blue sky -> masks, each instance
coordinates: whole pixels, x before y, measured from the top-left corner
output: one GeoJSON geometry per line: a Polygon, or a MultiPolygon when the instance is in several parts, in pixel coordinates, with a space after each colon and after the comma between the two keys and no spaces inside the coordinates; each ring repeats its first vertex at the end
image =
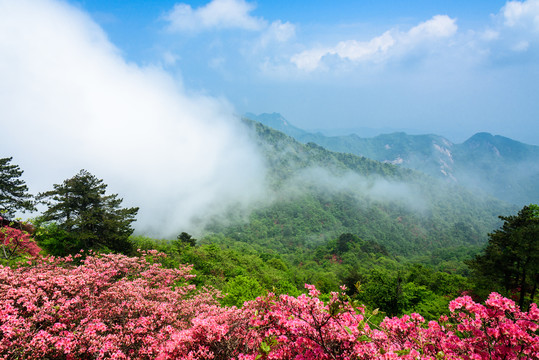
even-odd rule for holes
{"type": "Polygon", "coordinates": [[[90,15],[104,30],[112,43],[118,47],[125,59],[141,65],[160,65],[182,82],[188,90],[225,98],[233,104],[237,112],[279,112],[299,127],[311,129],[364,127],[407,130],[414,133],[437,133],[459,143],[480,130],[503,135],[528,143],[539,144],[539,84],[539,2],[535,0],[521,1],[263,1],[224,0],[183,2],[165,1],[70,1],[90,15]]]}

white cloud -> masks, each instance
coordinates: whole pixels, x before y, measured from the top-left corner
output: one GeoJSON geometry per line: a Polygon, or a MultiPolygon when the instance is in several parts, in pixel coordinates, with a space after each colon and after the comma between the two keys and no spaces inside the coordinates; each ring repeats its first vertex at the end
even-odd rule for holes
{"type": "Polygon", "coordinates": [[[517,52],[522,52],[528,50],[528,49],[530,45],[528,41],[523,40],[518,42],[513,45],[512,50],[513,50],[517,52]]]}
{"type": "Polygon", "coordinates": [[[245,43],[241,48],[242,54],[243,54],[249,57],[263,53],[273,53],[281,56],[280,51],[282,47],[288,44],[290,40],[294,38],[296,34],[296,30],[294,25],[288,22],[283,23],[279,20],[275,20],[271,25],[264,29],[257,39],[245,43]],[[278,48],[278,50],[269,51],[270,47],[278,48]]]}
{"type": "Polygon", "coordinates": [[[509,1],[500,9],[499,13],[493,16],[494,24],[485,32],[497,35],[480,39],[489,41],[490,53],[494,56],[504,57],[506,62],[514,53],[516,60],[520,59],[523,53],[532,53],[537,46],[539,38],[539,0],[529,0],[525,1],[509,1]]]}
{"type": "Polygon", "coordinates": [[[395,40],[388,31],[382,35],[373,39],[367,43],[358,42],[354,40],[339,42],[331,53],[337,54],[342,57],[355,61],[374,56],[374,55],[387,52],[389,48],[395,44],[395,40]]]}
{"type": "Polygon", "coordinates": [[[184,31],[193,31],[195,32],[210,29],[229,29],[233,28],[249,30],[260,30],[266,26],[266,22],[262,19],[251,16],[250,12],[254,10],[255,5],[242,0],[213,0],[204,6],[194,9],[190,5],[183,3],[176,4],[171,12],[165,16],[165,20],[169,21],[169,30],[181,32],[184,31]]]}
{"type": "Polygon", "coordinates": [[[382,35],[374,38],[368,42],[362,42],[351,40],[339,42],[335,47],[327,48],[322,48],[307,50],[301,53],[292,56],[291,60],[299,69],[307,71],[313,71],[319,67],[323,57],[329,55],[336,55],[343,59],[348,59],[354,61],[360,61],[366,59],[372,59],[374,56],[386,53],[390,47],[394,45],[395,41],[392,35],[388,31],[382,35]]]}
{"type": "Polygon", "coordinates": [[[295,26],[288,22],[283,23],[279,20],[273,22],[263,35],[262,42],[265,43],[272,41],[278,42],[280,43],[285,42],[289,40],[295,36],[295,26]]]}
{"type": "Polygon", "coordinates": [[[499,39],[500,35],[500,32],[492,29],[488,29],[480,33],[480,39],[487,41],[493,41],[499,39]]]}
{"type": "Polygon", "coordinates": [[[333,50],[326,48],[321,48],[319,49],[315,49],[307,50],[295,55],[291,57],[291,62],[295,64],[299,69],[307,71],[312,71],[318,68],[320,64],[321,58],[333,50]]]}
{"type": "Polygon", "coordinates": [[[323,47],[306,50],[291,57],[291,62],[295,64],[299,69],[307,71],[313,71],[320,67],[322,59],[326,56],[331,55],[335,55],[342,59],[350,60],[354,62],[369,61],[381,61],[392,55],[390,53],[393,48],[400,49],[393,54],[401,54],[404,52],[412,51],[416,46],[452,36],[456,33],[458,28],[454,20],[445,15],[437,15],[432,18],[412,28],[407,32],[401,32],[394,30],[390,30],[377,37],[365,42],[353,40],[341,41],[336,46],[330,47],[323,47]]]}
{"type": "Polygon", "coordinates": [[[451,18],[446,15],[437,15],[432,18],[414,27],[407,32],[405,37],[415,40],[422,39],[431,39],[451,37],[457,32],[458,28],[456,24],[456,20],[451,18]]]}
{"type": "Polygon", "coordinates": [[[181,58],[180,56],[170,51],[165,51],[162,55],[162,61],[165,66],[174,66],[181,58]]]}
{"type": "Polygon", "coordinates": [[[526,27],[534,30],[535,31],[539,31],[539,0],[528,0],[523,2],[517,1],[511,1],[506,3],[502,10],[505,25],[509,27],[526,27]]]}
{"type": "Polygon", "coordinates": [[[383,178],[374,176],[366,177],[354,172],[348,171],[338,174],[323,168],[308,168],[299,171],[284,184],[284,193],[291,198],[302,194],[306,186],[315,186],[324,191],[330,193],[348,192],[362,202],[366,198],[376,201],[388,202],[392,203],[399,202],[413,210],[418,211],[425,211],[428,207],[424,197],[420,190],[413,185],[402,182],[390,181],[383,178]]]}
{"type": "Polygon", "coordinates": [[[13,162],[21,166],[30,189],[34,193],[51,189],[53,183],[59,183],[85,168],[109,184],[109,190],[125,198],[125,205],[140,206],[138,229],[150,229],[163,235],[196,230],[194,219],[221,214],[227,206],[239,203],[245,210],[263,194],[265,170],[256,148],[250,141],[246,130],[232,114],[234,110],[225,101],[190,94],[160,68],[144,67],[126,63],[98,26],[84,13],[64,3],[50,0],[0,0],[0,124],[2,131],[0,157],[14,156],[13,162]]]}

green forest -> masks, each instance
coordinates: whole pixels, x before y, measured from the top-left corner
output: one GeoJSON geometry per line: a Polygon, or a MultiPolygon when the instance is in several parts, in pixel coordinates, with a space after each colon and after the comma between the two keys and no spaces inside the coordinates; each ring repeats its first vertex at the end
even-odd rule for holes
{"type": "MultiPolygon", "coordinates": [[[[251,129],[253,139],[263,151],[269,171],[267,180],[273,200],[261,205],[246,215],[235,206],[228,209],[226,219],[214,218],[197,235],[180,228],[174,237],[157,239],[133,231],[138,208],[123,208],[119,194],[108,194],[106,182],[85,170],[39,194],[31,195],[22,178],[23,171],[10,157],[0,158],[0,207],[3,226],[17,227],[30,233],[44,253],[56,256],[74,255],[83,251],[111,252],[133,255],[142,250],[157,250],[168,255],[165,261],[166,266],[173,268],[183,264],[193,264],[194,284],[214,287],[222,292],[221,304],[241,307],[244,302],[269,293],[297,295],[305,291],[305,284],[314,284],[326,300],[344,284],[349,297],[375,311],[377,318],[419,312],[427,319],[435,319],[447,312],[449,301],[466,292],[481,301],[492,290],[512,298],[524,308],[537,300],[537,285],[539,281],[539,207],[533,204],[520,208],[492,197],[476,194],[454,184],[447,183],[416,171],[350,154],[333,152],[312,143],[302,144],[282,133],[245,118],[244,123],[251,129]],[[35,210],[37,205],[45,209],[26,222],[15,218],[16,213],[35,210]]],[[[3,243],[1,263],[17,266],[26,258],[23,253],[3,243]]]]}

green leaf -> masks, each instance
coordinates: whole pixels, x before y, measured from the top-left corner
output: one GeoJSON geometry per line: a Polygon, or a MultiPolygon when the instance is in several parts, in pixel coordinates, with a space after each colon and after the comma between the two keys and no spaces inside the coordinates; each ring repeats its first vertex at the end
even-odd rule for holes
{"type": "Polygon", "coordinates": [[[360,335],[362,336],[358,337],[357,341],[362,342],[371,342],[372,340],[369,336],[365,335],[360,335]]]}
{"type": "Polygon", "coordinates": [[[272,350],[269,345],[265,343],[267,342],[262,342],[260,345],[260,347],[261,351],[267,354],[272,350]]]}
{"type": "Polygon", "coordinates": [[[406,350],[401,350],[395,351],[395,355],[396,354],[399,356],[408,355],[410,353],[410,349],[404,349],[406,350]]]}

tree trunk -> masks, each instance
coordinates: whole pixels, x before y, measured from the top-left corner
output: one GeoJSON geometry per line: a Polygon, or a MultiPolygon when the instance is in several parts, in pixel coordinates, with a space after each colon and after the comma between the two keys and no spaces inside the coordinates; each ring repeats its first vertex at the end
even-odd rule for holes
{"type": "Polygon", "coordinates": [[[539,273],[536,273],[534,277],[534,280],[532,289],[530,295],[530,301],[533,302],[535,297],[536,289],[537,291],[537,286],[539,282],[539,273]]]}
{"type": "Polygon", "coordinates": [[[522,276],[520,284],[520,290],[519,305],[520,309],[523,309],[525,299],[526,291],[526,274],[527,266],[524,266],[522,272],[522,276]]]}

